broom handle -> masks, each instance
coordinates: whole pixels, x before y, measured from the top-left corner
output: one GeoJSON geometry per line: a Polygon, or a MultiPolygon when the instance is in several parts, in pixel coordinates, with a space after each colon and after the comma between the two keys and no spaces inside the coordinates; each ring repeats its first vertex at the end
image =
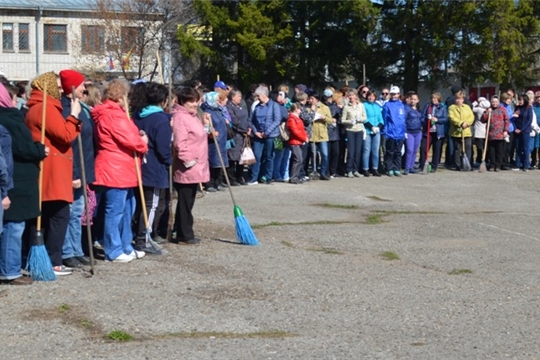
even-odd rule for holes
{"type": "Polygon", "coordinates": [[[492,112],[489,112],[488,121],[487,120],[486,131],[486,135],[484,147],[482,156],[482,160],[484,163],[486,156],[487,152],[488,142],[489,133],[490,123],[492,112]]]}
{"type": "MultiPolygon", "coordinates": [[[[45,140],[46,118],[47,91],[47,85],[45,82],[43,90],[42,110],[41,129],[41,138],[40,140],[41,144],[45,146],[45,140]]],[[[40,168],[38,184],[38,190],[39,206],[40,214],[37,218],[36,229],[38,232],[41,231],[41,221],[42,199],[43,173],[43,159],[40,162],[40,168]]]]}
{"type": "Polygon", "coordinates": [[[231,186],[227,172],[224,163],[220,149],[216,138],[214,134],[214,129],[212,120],[210,120],[209,124],[212,134],[212,138],[213,138],[220,161],[222,169],[224,173],[225,177],[228,187],[231,198],[234,206],[236,206],[236,202],[234,196],[232,192],[231,186]]]}
{"type": "Polygon", "coordinates": [[[426,163],[427,161],[429,165],[429,158],[428,160],[429,155],[430,141],[430,135],[431,121],[428,117],[427,122],[427,135],[426,152],[426,163]]]}
{"type": "MultiPolygon", "coordinates": [[[[146,204],[144,196],[144,191],[143,189],[141,173],[139,159],[137,153],[137,151],[133,151],[133,155],[137,177],[138,186],[141,200],[141,205],[145,224],[145,228],[148,229],[148,215],[146,209],[146,204]]],[[[127,118],[130,123],[131,119],[129,112],[127,97],[124,95],[123,99],[127,118]]]]}
{"type": "Polygon", "coordinates": [[[164,84],[164,78],[162,65],[160,56],[159,51],[160,50],[156,50],[156,57],[158,65],[158,70],[160,77],[161,84],[164,84]]]}
{"type": "Polygon", "coordinates": [[[85,168],[81,133],[80,132],[77,138],[79,150],[80,163],[81,169],[81,185],[83,189],[83,193],[85,205],[86,217],[87,238],[88,246],[88,251],[90,256],[91,262],[91,273],[94,274],[94,257],[92,249],[93,248],[92,243],[91,225],[90,224],[91,221],[88,196],[86,177],[85,168]]]}

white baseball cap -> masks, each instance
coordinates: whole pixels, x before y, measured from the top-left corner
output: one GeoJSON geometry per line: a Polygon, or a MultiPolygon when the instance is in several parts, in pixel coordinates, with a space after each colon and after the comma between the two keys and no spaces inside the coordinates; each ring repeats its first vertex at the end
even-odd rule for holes
{"type": "Polygon", "coordinates": [[[392,94],[400,94],[400,90],[399,87],[395,86],[392,86],[390,89],[389,93],[392,94]]]}

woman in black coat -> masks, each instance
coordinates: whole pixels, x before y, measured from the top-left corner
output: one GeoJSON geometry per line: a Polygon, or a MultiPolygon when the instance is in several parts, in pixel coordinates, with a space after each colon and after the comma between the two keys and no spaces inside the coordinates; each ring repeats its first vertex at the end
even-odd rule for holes
{"type": "MultiPolygon", "coordinates": [[[[18,284],[32,283],[28,278],[22,277],[21,271],[22,265],[22,239],[26,221],[36,218],[40,213],[38,188],[39,162],[48,155],[49,149],[40,143],[33,141],[32,135],[24,122],[23,114],[16,108],[2,102],[0,106],[0,125],[6,128],[12,139],[12,152],[14,165],[13,180],[14,187],[8,191],[8,196],[11,202],[9,209],[4,212],[3,236],[0,245],[0,281],[18,284]]],[[[7,90],[4,86],[0,84],[0,93],[7,90]]]]}
{"type": "Polygon", "coordinates": [[[249,113],[246,105],[242,100],[242,93],[238,90],[231,90],[229,93],[229,101],[227,104],[227,108],[231,118],[232,128],[234,132],[234,146],[228,150],[229,166],[227,170],[232,185],[246,185],[247,183],[243,177],[244,169],[244,165],[240,165],[239,162],[243,151],[245,138],[250,135],[251,131],[249,124],[249,113]]]}

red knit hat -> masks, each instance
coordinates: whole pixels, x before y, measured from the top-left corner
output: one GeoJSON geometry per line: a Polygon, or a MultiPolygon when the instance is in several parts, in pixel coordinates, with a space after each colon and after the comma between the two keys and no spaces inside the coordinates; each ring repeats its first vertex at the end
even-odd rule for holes
{"type": "Polygon", "coordinates": [[[72,87],[78,88],[85,80],[85,76],[80,73],[76,71],[72,70],[62,70],[59,74],[62,88],[65,95],[69,95],[72,91],[72,87]]]}

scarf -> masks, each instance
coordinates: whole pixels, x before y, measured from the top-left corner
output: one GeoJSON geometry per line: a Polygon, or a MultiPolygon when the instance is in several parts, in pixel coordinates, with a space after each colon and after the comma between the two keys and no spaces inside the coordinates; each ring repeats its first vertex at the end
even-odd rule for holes
{"type": "Polygon", "coordinates": [[[4,85],[0,83],[0,107],[9,108],[13,108],[14,106],[12,98],[7,90],[4,86],[4,85]]]}
{"type": "Polygon", "coordinates": [[[48,72],[38,76],[38,77],[33,80],[31,84],[31,88],[36,90],[43,91],[45,87],[45,83],[47,86],[47,95],[48,95],[55,99],[60,100],[61,96],[58,85],[57,79],[57,75],[53,72],[48,72]]]}
{"type": "Polygon", "coordinates": [[[214,109],[218,108],[218,102],[219,94],[216,92],[208,92],[210,93],[206,93],[203,97],[204,102],[206,102],[208,106],[214,109]]]}

